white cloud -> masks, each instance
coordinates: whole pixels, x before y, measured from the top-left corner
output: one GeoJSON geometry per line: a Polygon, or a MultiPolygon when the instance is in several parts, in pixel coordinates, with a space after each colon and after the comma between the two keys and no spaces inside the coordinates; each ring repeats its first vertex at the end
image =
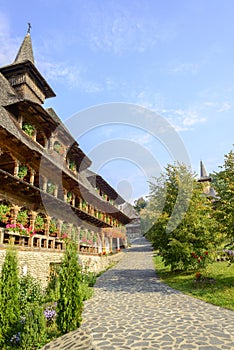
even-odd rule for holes
{"type": "Polygon", "coordinates": [[[19,39],[15,38],[11,38],[10,33],[10,25],[7,16],[0,12],[0,48],[1,46],[0,55],[0,66],[8,65],[9,64],[13,62],[19,48],[19,39]]]}
{"type": "Polygon", "coordinates": [[[231,108],[232,110],[232,105],[229,101],[219,102],[208,101],[203,104],[205,107],[212,108],[217,112],[219,113],[229,111],[231,108]]]}
{"type": "Polygon", "coordinates": [[[198,111],[194,109],[195,110],[187,109],[189,110],[183,109],[164,109],[163,112],[164,115],[172,125],[175,129],[177,131],[186,131],[191,130],[194,125],[198,124],[205,123],[207,119],[207,118],[201,115],[198,111]]]}
{"type": "Polygon", "coordinates": [[[178,63],[180,64],[171,65],[173,66],[169,69],[170,71],[171,72],[176,74],[179,73],[186,73],[197,74],[200,69],[201,65],[198,63],[178,63]]]}
{"type": "Polygon", "coordinates": [[[86,69],[82,67],[78,67],[78,66],[63,62],[55,62],[54,60],[50,62],[46,61],[42,58],[38,64],[39,69],[48,81],[55,82],[62,81],[63,85],[67,85],[71,88],[77,88],[81,89],[84,93],[96,93],[104,90],[104,88],[102,84],[90,80],[86,78],[86,69]]]}
{"type": "Polygon", "coordinates": [[[229,102],[224,102],[217,111],[218,112],[224,112],[229,110],[233,107],[232,106],[229,102]]]}
{"type": "MultiPolygon", "coordinates": [[[[84,39],[94,50],[99,49],[105,51],[110,51],[115,54],[121,54],[128,51],[134,52],[143,52],[150,48],[155,46],[159,42],[175,36],[175,31],[171,23],[159,23],[159,20],[149,14],[146,16],[139,16],[139,9],[135,3],[135,11],[115,2],[114,1],[114,6],[111,2],[107,5],[103,6],[92,6],[92,11],[89,12],[89,19],[86,14],[85,21],[89,23],[84,33],[84,39]]],[[[146,7],[144,9],[146,12],[146,7]]]]}

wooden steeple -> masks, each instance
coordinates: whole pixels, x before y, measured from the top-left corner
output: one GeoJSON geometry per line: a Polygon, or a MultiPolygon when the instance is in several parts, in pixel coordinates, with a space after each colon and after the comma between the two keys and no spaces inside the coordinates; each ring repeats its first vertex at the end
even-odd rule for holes
{"type": "Polygon", "coordinates": [[[45,98],[53,97],[56,95],[52,89],[35,66],[34,62],[34,58],[31,37],[30,32],[31,24],[21,45],[19,50],[13,63],[7,66],[0,68],[0,71],[10,83],[17,93],[20,100],[26,100],[34,102],[40,104],[44,103],[45,98]]]}

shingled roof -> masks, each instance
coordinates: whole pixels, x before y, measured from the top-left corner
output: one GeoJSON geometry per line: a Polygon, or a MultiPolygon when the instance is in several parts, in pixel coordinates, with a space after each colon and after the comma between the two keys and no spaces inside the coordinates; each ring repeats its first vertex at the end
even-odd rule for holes
{"type": "Polygon", "coordinates": [[[207,175],[207,173],[204,165],[202,161],[200,161],[200,178],[197,180],[200,182],[208,181],[211,182],[211,177],[207,175]]]}
{"type": "Polygon", "coordinates": [[[1,105],[5,105],[17,102],[19,101],[17,97],[17,95],[15,91],[12,87],[7,79],[0,73],[0,101],[1,105]]]}
{"type": "Polygon", "coordinates": [[[33,53],[31,37],[29,33],[27,33],[22,43],[15,59],[14,63],[21,63],[27,61],[27,60],[32,62],[34,65],[34,57],[33,53]]]}

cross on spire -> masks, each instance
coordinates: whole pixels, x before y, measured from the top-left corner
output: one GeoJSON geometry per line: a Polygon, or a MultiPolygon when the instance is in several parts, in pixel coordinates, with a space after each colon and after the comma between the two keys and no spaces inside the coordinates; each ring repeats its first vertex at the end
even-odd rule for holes
{"type": "Polygon", "coordinates": [[[29,35],[32,27],[30,22],[28,22],[28,28],[27,32],[29,35]]]}

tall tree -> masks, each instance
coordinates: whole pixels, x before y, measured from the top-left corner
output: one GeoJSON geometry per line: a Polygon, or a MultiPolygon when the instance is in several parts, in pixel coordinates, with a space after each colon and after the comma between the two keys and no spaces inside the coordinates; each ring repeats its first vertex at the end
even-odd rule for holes
{"type": "Polygon", "coordinates": [[[140,198],[134,201],[134,208],[138,213],[147,206],[147,204],[146,200],[142,197],[140,197],[140,198]]]}
{"type": "Polygon", "coordinates": [[[225,235],[230,238],[234,240],[234,229],[233,231],[234,223],[234,152],[231,150],[228,154],[224,156],[224,163],[221,167],[222,170],[219,172],[217,172],[213,175],[214,179],[214,186],[218,196],[217,209],[216,211],[217,217],[221,225],[222,230],[225,235]]]}
{"type": "Polygon", "coordinates": [[[155,248],[159,250],[166,265],[170,265],[172,270],[177,269],[186,270],[194,264],[193,254],[201,256],[205,252],[213,250],[218,238],[216,234],[216,222],[211,201],[203,193],[202,185],[196,181],[194,174],[183,164],[167,165],[164,172],[155,184],[151,184],[151,191],[152,199],[155,204],[155,209],[158,214],[157,220],[148,232],[147,235],[152,242],[155,248]]]}

